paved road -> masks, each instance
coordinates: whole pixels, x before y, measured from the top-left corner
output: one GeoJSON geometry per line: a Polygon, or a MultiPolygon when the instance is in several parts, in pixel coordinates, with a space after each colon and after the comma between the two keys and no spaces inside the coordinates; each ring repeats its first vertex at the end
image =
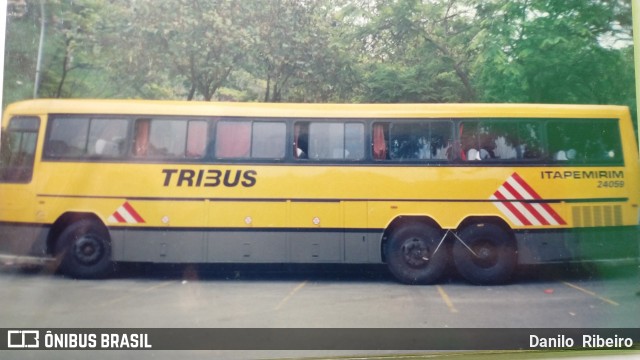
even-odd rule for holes
{"type": "MultiPolygon", "coordinates": [[[[372,328],[453,328],[490,327],[495,328],[638,327],[640,310],[640,270],[636,264],[621,266],[592,266],[588,268],[543,267],[522,269],[513,283],[500,286],[472,286],[454,275],[433,286],[409,286],[396,283],[383,266],[126,266],[111,279],[96,281],[75,280],[44,273],[28,274],[6,267],[0,273],[0,327],[35,328],[177,327],[234,328],[294,327],[309,328],[359,327],[372,328]]],[[[213,352],[223,358],[279,357],[279,352],[213,352]]],[[[112,352],[101,352],[103,358],[118,358],[112,352]]],[[[318,355],[306,353],[286,353],[281,356],[318,355]]],[[[179,357],[199,357],[200,353],[187,353],[179,357]]],[[[161,352],[163,358],[172,358],[168,352],[161,352]]],[[[19,358],[31,358],[19,352],[19,358]]]]}

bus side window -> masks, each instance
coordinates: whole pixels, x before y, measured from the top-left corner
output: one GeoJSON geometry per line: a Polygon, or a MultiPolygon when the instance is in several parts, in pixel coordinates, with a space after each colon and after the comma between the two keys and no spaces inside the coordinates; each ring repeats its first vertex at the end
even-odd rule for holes
{"type": "Polygon", "coordinates": [[[622,155],[619,129],[617,121],[604,119],[585,119],[574,121],[555,121],[549,122],[548,126],[549,148],[554,160],[588,164],[617,164],[622,163],[622,155]]]}
{"type": "Polygon", "coordinates": [[[286,124],[283,122],[255,122],[254,121],[252,131],[251,158],[279,160],[284,158],[286,149],[286,124]]]}
{"type": "Polygon", "coordinates": [[[428,131],[428,126],[420,123],[406,123],[392,123],[389,130],[390,144],[390,158],[393,160],[405,160],[420,159],[423,148],[424,147],[423,140],[429,136],[428,131]]]}
{"type": "Polygon", "coordinates": [[[125,147],[125,139],[127,138],[128,120],[120,119],[92,119],[90,124],[87,151],[88,154],[102,157],[120,157],[124,155],[125,147]]]}
{"type": "Polygon", "coordinates": [[[577,162],[577,157],[579,156],[578,149],[579,144],[576,138],[577,132],[581,131],[573,124],[565,122],[550,122],[548,125],[548,133],[550,154],[552,155],[552,160],[559,161],[564,161],[577,162]]]}
{"type": "Polygon", "coordinates": [[[542,122],[520,122],[518,125],[518,137],[519,141],[516,149],[519,159],[532,160],[542,159],[545,153],[542,144],[542,122]]]}
{"type": "Polygon", "coordinates": [[[374,123],[372,130],[372,152],[374,160],[388,160],[388,148],[389,148],[387,140],[389,132],[389,123],[374,123]]]}
{"type": "Polygon", "coordinates": [[[309,128],[309,159],[318,160],[327,160],[344,159],[344,123],[339,123],[311,122],[309,128]]]}
{"type": "Polygon", "coordinates": [[[525,122],[521,119],[501,119],[497,120],[465,121],[459,128],[463,153],[461,159],[471,161],[483,160],[504,161],[515,161],[525,159],[538,159],[542,156],[540,124],[532,122],[525,122]]]}
{"type": "Polygon", "coordinates": [[[372,154],[374,160],[410,161],[451,160],[453,140],[453,124],[450,120],[434,119],[429,120],[380,123],[374,123],[372,129],[372,154]]]}
{"type": "Polygon", "coordinates": [[[479,142],[477,137],[478,129],[478,122],[466,121],[459,125],[459,134],[461,146],[460,153],[460,159],[467,161],[474,161],[479,159],[479,142]]]}
{"type": "Polygon", "coordinates": [[[133,150],[135,156],[139,156],[143,157],[147,155],[149,143],[149,139],[150,119],[138,119],[135,124],[135,136],[133,150]]]}
{"type": "Polygon", "coordinates": [[[184,159],[203,158],[206,152],[208,124],[206,120],[193,120],[181,119],[162,118],[158,119],[140,119],[136,120],[134,128],[134,137],[132,150],[134,157],[146,157],[158,159],[184,159]]]}
{"type": "Polygon", "coordinates": [[[125,119],[103,118],[69,117],[52,117],[49,127],[45,147],[44,156],[50,158],[81,158],[85,157],[98,158],[114,158],[124,156],[128,134],[129,121],[125,119]]]}
{"type": "Polygon", "coordinates": [[[217,125],[215,145],[215,153],[217,158],[233,158],[238,159],[245,158],[249,158],[250,154],[252,122],[246,121],[220,121],[217,125]]]}
{"type": "Polygon", "coordinates": [[[295,159],[308,159],[309,149],[309,122],[297,122],[294,126],[294,134],[293,153],[295,159]]]}
{"type": "Polygon", "coordinates": [[[186,152],[185,156],[188,158],[200,158],[204,157],[206,152],[208,123],[205,121],[199,121],[189,121],[188,125],[187,134],[186,152]]]}
{"type": "Polygon", "coordinates": [[[184,158],[185,156],[187,129],[187,122],[181,119],[152,119],[149,134],[149,146],[147,155],[159,158],[184,158]]]}
{"type": "Polygon", "coordinates": [[[438,121],[430,123],[429,149],[430,153],[428,158],[436,160],[450,160],[452,155],[453,131],[452,121],[438,121]]]}
{"type": "MultiPolygon", "coordinates": [[[[364,124],[355,122],[310,122],[308,129],[308,153],[306,154],[310,159],[317,160],[360,160],[364,158],[364,124]]],[[[299,134],[297,142],[302,145],[302,134],[299,134]]]]}
{"type": "Polygon", "coordinates": [[[45,156],[55,158],[73,158],[85,155],[86,151],[89,122],[89,118],[69,117],[56,117],[51,120],[48,131],[47,144],[45,147],[45,156]]]}
{"type": "Polygon", "coordinates": [[[345,138],[344,142],[345,144],[344,155],[345,159],[352,160],[360,160],[364,158],[364,135],[365,131],[364,124],[360,123],[345,123],[345,138]]]}
{"type": "Polygon", "coordinates": [[[587,128],[588,133],[585,138],[586,140],[584,147],[585,158],[591,163],[622,163],[622,153],[620,135],[617,121],[611,120],[604,120],[602,121],[594,121],[587,128]]]}

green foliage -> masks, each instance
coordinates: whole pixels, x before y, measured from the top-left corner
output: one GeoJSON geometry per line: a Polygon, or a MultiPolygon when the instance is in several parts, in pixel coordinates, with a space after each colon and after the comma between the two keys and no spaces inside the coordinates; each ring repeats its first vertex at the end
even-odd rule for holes
{"type": "Polygon", "coordinates": [[[48,35],[45,42],[45,62],[43,68],[43,77],[38,96],[55,98],[64,97],[72,97],[76,94],[83,94],[94,97],[100,95],[103,90],[101,72],[96,70],[92,53],[98,35],[95,31],[100,18],[100,13],[104,5],[102,1],[94,0],[77,0],[72,2],[64,1],[49,1],[45,7],[45,14],[47,18],[46,31],[48,35]]]}
{"type": "MultiPolygon", "coordinates": [[[[46,31],[42,79],[39,97],[103,97],[246,101],[341,102],[472,102],[614,103],[635,106],[633,51],[630,45],[631,11],[629,0],[275,0],[249,1],[223,0],[198,1],[185,0],[48,0],[45,7],[46,31]]],[[[26,12],[9,13],[5,54],[5,103],[32,97],[41,19],[40,0],[27,0],[26,12]]]]}
{"type": "Polygon", "coordinates": [[[103,54],[114,51],[117,56],[110,56],[105,66],[120,77],[120,82],[133,84],[138,96],[152,98],[160,96],[185,97],[190,100],[197,99],[211,100],[216,91],[223,85],[232,70],[240,66],[249,45],[249,29],[246,25],[247,7],[248,2],[218,1],[171,1],[167,0],[149,1],[118,0],[110,3],[111,12],[103,20],[104,32],[102,42],[108,45],[101,48],[103,54]]]}
{"type": "Polygon", "coordinates": [[[633,77],[629,70],[632,60],[628,51],[603,47],[601,37],[616,30],[614,20],[624,8],[624,2],[587,1],[577,0],[558,2],[531,0],[495,0],[478,5],[478,12],[483,20],[481,32],[477,41],[479,52],[474,65],[476,87],[481,90],[481,100],[490,102],[579,103],[627,103],[634,89],[633,77]]]}
{"type": "MultiPolygon", "coordinates": [[[[468,46],[475,33],[472,8],[462,1],[399,1],[380,0],[368,2],[372,7],[369,12],[361,14],[352,18],[362,58],[361,65],[365,67],[364,90],[362,96],[363,101],[388,102],[406,101],[423,102],[460,102],[476,100],[476,92],[471,82],[470,64],[475,54],[474,49],[468,46]]],[[[351,14],[357,13],[351,8],[351,14]]]]}
{"type": "Polygon", "coordinates": [[[340,93],[349,67],[348,47],[341,42],[336,31],[336,3],[329,1],[309,1],[289,0],[275,1],[253,2],[252,32],[253,38],[249,51],[250,64],[246,69],[266,81],[263,101],[279,102],[284,100],[305,102],[320,101],[339,101],[335,94],[340,93]]]}
{"type": "Polygon", "coordinates": [[[36,61],[36,57],[38,45],[39,23],[39,12],[33,10],[13,16],[8,16],[7,23],[5,49],[5,65],[3,91],[4,97],[3,102],[3,106],[8,103],[32,97],[35,76],[36,61]]]}

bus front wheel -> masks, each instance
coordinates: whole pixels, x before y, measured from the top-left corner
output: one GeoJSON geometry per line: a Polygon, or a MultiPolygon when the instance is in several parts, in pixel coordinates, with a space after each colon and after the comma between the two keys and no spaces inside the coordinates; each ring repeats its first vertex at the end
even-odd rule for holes
{"type": "Polygon", "coordinates": [[[440,230],[426,224],[414,223],[402,227],[393,233],[386,245],[386,262],[392,274],[401,282],[409,284],[424,284],[433,283],[441,277],[446,267],[448,258],[446,249],[444,244],[440,245],[442,235],[440,230]]]}
{"type": "Polygon", "coordinates": [[[463,277],[472,283],[479,284],[497,284],[506,282],[511,276],[516,266],[517,260],[517,253],[515,245],[510,233],[497,225],[489,223],[482,223],[468,226],[462,229],[458,234],[460,239],[456,239],[452,250],[454,262],[457,270],[463,277]]]}
{"type": "Polygon", "coordinates": [[[108,231],[105,227],[93,220],[85,219],[73,223],[66,228],[60,235],[56,244],[55,250],[56,256],[60,264],[59,270],[63,273],[75,278],[101,278],[106,276],[112,271],[111,254],[111,243],[108,231]]]}

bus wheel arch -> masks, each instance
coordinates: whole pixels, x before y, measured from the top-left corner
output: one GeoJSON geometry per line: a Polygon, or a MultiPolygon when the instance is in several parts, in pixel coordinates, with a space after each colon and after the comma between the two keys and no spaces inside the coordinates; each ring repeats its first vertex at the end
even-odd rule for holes
{"type": "Polygon", "coordinates": [[[427,284],[435,282],[442,276],[446,269],[449,261],[449,250],[446,243],[441,242],[444,233],[440,226],[432,219],[428,217],[419,217],[410,216],[395,218],[384,232],[382,246],[383,258],[392,274],[400,281],[407,284],[427,284]]]}
{"type": "Polygon", "coordinates": [[[455,239],[452,248],[453,263],[460,274],[471,283],[480,284],[498,284],[507,282],[513,274],[517,265],[518,250],[515,236],[511,228],[501,218],[488,217],[466,218],[455,233],[460,239],[455,239]]]}
{"type": "Polygon", "coordinates": [[[87,213],[76,213],[70,212],[62,215],[54,224],[50,232],[48,240],[48,250],[56,259],[59,271],[74,278],[101,278],[106,276],[113,270],[111,240],[108,229],[105,225],[95,214],[87,213]]]}

